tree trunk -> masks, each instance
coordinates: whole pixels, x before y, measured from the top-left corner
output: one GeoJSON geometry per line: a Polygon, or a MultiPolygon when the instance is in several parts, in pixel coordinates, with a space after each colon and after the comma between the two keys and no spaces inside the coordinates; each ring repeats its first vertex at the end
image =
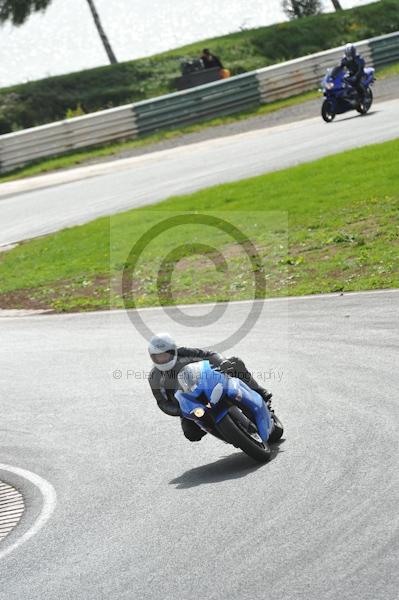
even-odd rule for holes
{"type": "Polygon", "coordinates": [[[300,9],[299,2],[298,4],[297,0],[292,0],[291,2],[294,13],[297,18],[300,18],[302,15],[300,9]]]}
{"type": "Polygon", "coordinates": [[[341,5],[339,0],[331,0],[334,7],[336,11],[343,10],[343,9],[341,5]]]}
{"type": "Polygon", "coordinates": [[[92,14],[93,19],[104,47],[109,59],[111,64],[115,64],[118,62],[105,32],[102,26],[99,15],[97,11],[93,0],[87,0],[89,6],[92,14]]]}
{"type": "Polygon", "coordinates": [[[286,6],[287,6],[287,10],[293,17],[298,18],[302,17],[302,14],[300,8],[299,1],[297,0],[287,0],[289,1],[282,4],[286,6]]]}

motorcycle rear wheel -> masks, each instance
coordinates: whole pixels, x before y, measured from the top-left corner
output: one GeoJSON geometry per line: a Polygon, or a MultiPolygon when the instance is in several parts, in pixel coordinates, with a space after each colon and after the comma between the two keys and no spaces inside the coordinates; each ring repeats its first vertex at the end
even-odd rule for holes
{"type": "Polygon", "coordinates": [[[336,115],[332,108],[331,102],[327,100],[325,100],[322,105],[322,109],[321,111],[322,117],[325,122],[329,123],[333,121],[336,115]]]}
{"type": "Polygon", "coordinates": [[[356,109],[358,113],[363,115],[368,113],[372,105],[373,101],[373,94],[371,89],[367,87],[364,97],[362,101],[356,109]]]}
{"type": "Polygon", "coordinates": [[[271,457],[271,450],[267,442],[263,442],[259,436],[251,435],[248,430],[248,426],[251,422],[245,416],[237,407],[233,407],[218,424],[218,429],[222,434],[226,441],[239,448],[249,456],[255,460],[262,463],[268,462],[271,457]]]}

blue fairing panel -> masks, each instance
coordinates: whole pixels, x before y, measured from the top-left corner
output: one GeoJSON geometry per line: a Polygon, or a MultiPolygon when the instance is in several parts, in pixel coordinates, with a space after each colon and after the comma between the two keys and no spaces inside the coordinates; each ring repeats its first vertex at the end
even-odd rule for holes
{"type": "Polygon", "coordinates": [[[181,391],[176,391],[175,396],[179,403],[182,412],[184,416],[192,418],[192,411],[196,408],[204,408],[204,404],[196,401],[194,397],[190,394],[185,393],[181,391]]]}
{"type": "MultiPolygon", "coordinates": [[[[181,374],[187,379],[180,378],[186,391],[177,391],[175,395],[184,416],[193,419],[192,411],[198,407],[204,407],[204,403],[200,403],[196,400],[200,395],[205,396],[209,403],[215,406],[219,400],[226,396],[239,406],[241,403],[247,407],[253,415],[260,435],[263,441],[267,441],[272,428],[272,422],[270,413],[260,395],[248,387],[245,383],[238,379],[230,377],[211,368],[209,361],[202,361],[195,364],[195,373],[190,373],[190,367],[193,365],[188,365],[184,368],[187,372],[181,374]],[[221,393],[211,394],[219,388],[223,388],[221,393]]],[[[226,414],[224,411],[218,417],[218,421],[226,414]]]]}

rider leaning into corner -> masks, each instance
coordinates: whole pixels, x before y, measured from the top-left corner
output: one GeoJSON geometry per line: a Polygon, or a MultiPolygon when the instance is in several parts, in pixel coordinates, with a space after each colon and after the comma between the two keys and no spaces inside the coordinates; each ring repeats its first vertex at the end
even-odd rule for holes
{"type": "Polygon", "coordinates": [[[180,416],[184,436],[191,441],[199,441],[206,433],[194,421],[182,417],[179,404],[174,395],[178,387],[178,380],[177,375],[184,366],[197,361],[208,360],[212,367],[228,375],[241,379],[252,389],[261,395],[274,418],[274,414],[271,408],[271,400],[272,394],[258,384],[247,369],[243,361],[237,357],[226,358],[216,352],[197,348],[177,347],[176,342],[168,333],[161,333],[151,338],[148,347],[149,353],[154,366],[150,373],[149,380],[152,392],[160,409],[165,413],[171,416],[180,416]]]}
{"type": "Polygon", "coordinates": [[[364,74],[365,61],[362,56],[358,54],[354,44],[348,43],[345,47],[344,56],[341,61],[341,68],[345,68],[348,70],[349,74],[348,82],[355,88],[362,99],[365,91],[361,81],[364,74]]]}

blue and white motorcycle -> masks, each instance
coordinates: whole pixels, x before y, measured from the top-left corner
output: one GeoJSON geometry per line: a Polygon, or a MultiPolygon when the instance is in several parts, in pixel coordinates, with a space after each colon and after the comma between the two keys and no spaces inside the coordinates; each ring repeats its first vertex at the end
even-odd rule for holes
{"type": "Polygon", "coordinates": [[[363,77],[361,83],[365,93],[361,97],[351,83],[351,79],[345,69],[337,65],[336,67],[328,69],[326,74],[322,82],[322,89],[325,99],[322,105],[321,115],[324,120],[329,124],[334,119],[337,114],[342,114],[348,111],[354,110],[363,115],[369,111],[373,102],[373,95],[371,87],[375,80],[373,68],[365,68],[363,77]]]}
{"type": "Polygon", "coordinates": [[[267,407],[262,397],[240,380],[219,372],[211,368],[208,360],[187,364],[178,374],[179,389],[175,392],[175,396],[180,406],[183,416],[194,421],[202,429],[218,438],[239,448],[254,459],[260,462],[267,462],[271,456],[270,444],[278,441],[283,434],[283,427],[280,421],[267,407]]]}

